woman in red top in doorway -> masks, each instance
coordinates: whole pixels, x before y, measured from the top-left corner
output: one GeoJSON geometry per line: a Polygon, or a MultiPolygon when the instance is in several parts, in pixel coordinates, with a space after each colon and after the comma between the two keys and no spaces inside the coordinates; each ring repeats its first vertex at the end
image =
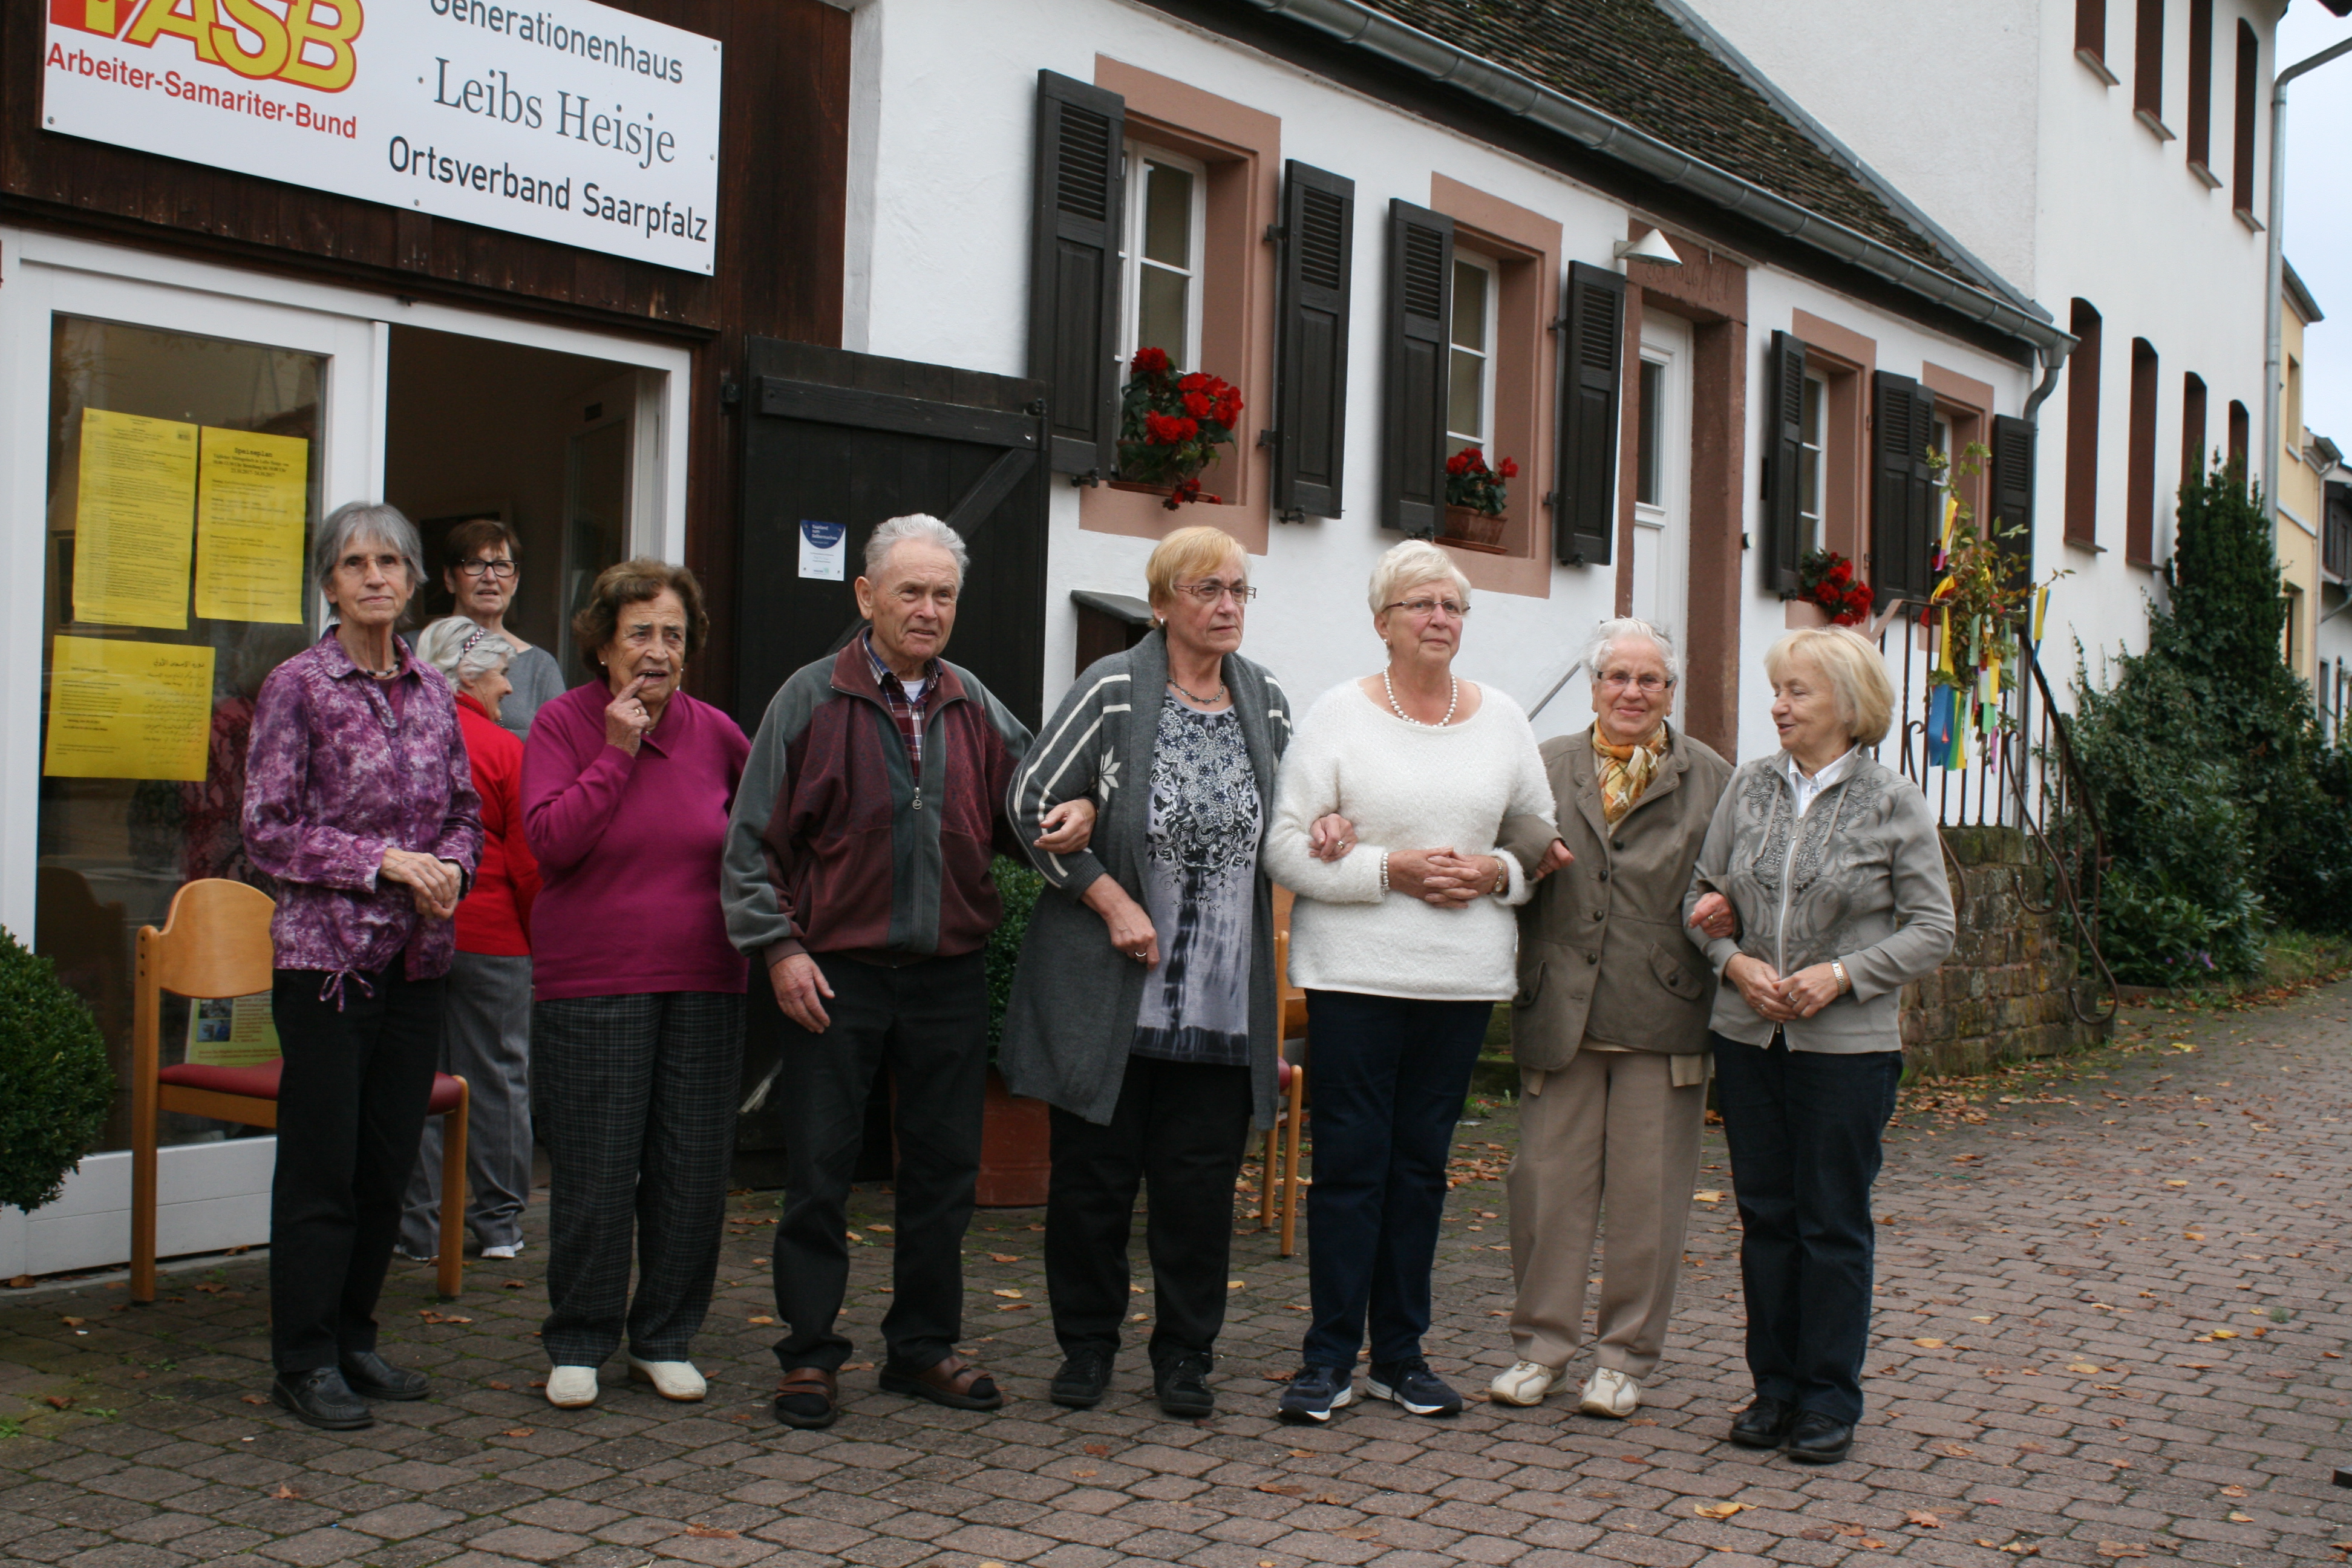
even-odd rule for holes
{"type": "MultiPolygon", "coordinates": [[[[532,972],[529,920],[541,886],[540,869],[522,832],[520,799],[521,742],[499,722],[516,644],[461,615],[433,622],[417,639],[417,654],[446,675],[456,693],[457,717],[481,805],[484,847],[473,886],[455,913],[457,952],[447,984],[442,1069],[467,1079],[473,1091],[468,1121],[467,1226],[487,1258],[512,1258],[522,1247],[521,1223],[531,1177],[532,1131],[528,1079],[532,972]]],[[[399,1249],[411,1258],[428,1259],[437,1251],[442,1127],[430,1120],[405,1195],[399,1249]]]]}

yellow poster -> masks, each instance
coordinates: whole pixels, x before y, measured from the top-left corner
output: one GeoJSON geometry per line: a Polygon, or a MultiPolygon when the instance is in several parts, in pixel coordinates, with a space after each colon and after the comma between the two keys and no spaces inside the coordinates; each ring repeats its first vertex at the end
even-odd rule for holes
{"type": "Polygon", "coordinates": [[[296,625],[302,621],[303,540],[307,494],[308,440],[207,426],[202,430],[196,491],[195,613],[199,617],[296,625]]]}
{"type": "Polygon", "coordinates": [[[85,408],[82,421],[73,581],[74,616],[78,621],[174,629],[186,628],[199,428],[192,424],[85,408]]]}
{"type": "Polygon", "coordinates": [[[273,1020],[270,993],[236,997],[190,1001],[190,1021],[184,1059],[188,1065],[220,1067],[257,1067],[278,1059],[282,1053],[273,1020]]]}
{"type": "Polygon", "coordinates": [[[49,776],[202,781],[206,773],[215,663],[213,647],[58,636],[54,640],[45,772],[49,776]]]}

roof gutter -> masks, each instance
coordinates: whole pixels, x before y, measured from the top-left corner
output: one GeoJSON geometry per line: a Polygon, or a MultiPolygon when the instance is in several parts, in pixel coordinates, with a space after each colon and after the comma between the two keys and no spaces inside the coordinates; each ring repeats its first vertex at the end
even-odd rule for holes
{"type": "Polygon", "coordinates": [[[1870,272],[1907,291],[2061,359],[2075,341],[2063,331],[1997,296],[1931,268],[1877,240],[1698,159],[1616,118],[1352,0],[1245,0],[1258,9],[1290,17],[1366,53],[1452,87],[1821,252],[1870,272]]]}

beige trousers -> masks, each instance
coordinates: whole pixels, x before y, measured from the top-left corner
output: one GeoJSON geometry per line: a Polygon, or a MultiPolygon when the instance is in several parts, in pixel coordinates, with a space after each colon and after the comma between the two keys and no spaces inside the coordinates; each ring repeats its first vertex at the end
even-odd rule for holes
{"type": "Polygon", "coordinates": [[[1580,1345],[1589,1268],[1605,1207],[1607,1221],[1594,1338],[1598,1363],[1638,1380],[1650,1374],[1659,1360],[1674,1300],[1700,1149],[1706,1091],[1704,1082],[1674,1087],[1674,1058],[1657,1053],[1583,1049],[1563,1069],[1525,1076],[1517,1155],[1507,1177],[1516,1302],[1510,1326],[1517,1358],[1563,1368],[1580,1345]]]}

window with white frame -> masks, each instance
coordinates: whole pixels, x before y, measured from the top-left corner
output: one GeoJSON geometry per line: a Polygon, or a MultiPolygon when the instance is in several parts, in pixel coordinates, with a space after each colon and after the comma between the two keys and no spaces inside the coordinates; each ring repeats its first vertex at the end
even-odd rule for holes
{"type": "Polygon", "coordinates": [[[1140,347],[1162,348],[1175,366],[1187,371],[1200,368],[1201,286],[1207,171],[1200,162],[1160,148],[1129,142],[1127,148],[1126,218],[1121,251],[1123,318],[1119,361],[1125,364],[1140,347]]]}
{"type": "Polygon", "coordinates": [[[1805,377],[1801,402],[1801,430],[1797,480],[1801,554],[1824,549],[1823,500],[1825,493],[1824,447],[1828,389],[1825,378],[1809,371],[1805,377]]]}
{"type": "Polygon", "coordinates": [[[1951,419],[1944,411],[1937,409],[1932,418],[1929,448],[1946,458],[1946,466],[1934,483],[1929,513],[1931,538],[1940,541],[1943,518],[1950,479],[1950,464],[1953,458],[1951,419]]]}
{"type": "Polygon", "coordinates": [[[1489,447],[1493,433],[1494,367],[1498,296],[1496,263],[1457,249],[1455,254],[1447,417],[1448,449],[1475,447],[1491,462],[1496,458],[1489,447]]]}
{"type": "Polygon", "coordinates": [[[1643,507],[1663,508],[1663,442],[1664,391],[1666,365],[1661,361],[1645,357],[1639,365],[1639,406],[1637,414],[1636,504],[1643,507]]]}

